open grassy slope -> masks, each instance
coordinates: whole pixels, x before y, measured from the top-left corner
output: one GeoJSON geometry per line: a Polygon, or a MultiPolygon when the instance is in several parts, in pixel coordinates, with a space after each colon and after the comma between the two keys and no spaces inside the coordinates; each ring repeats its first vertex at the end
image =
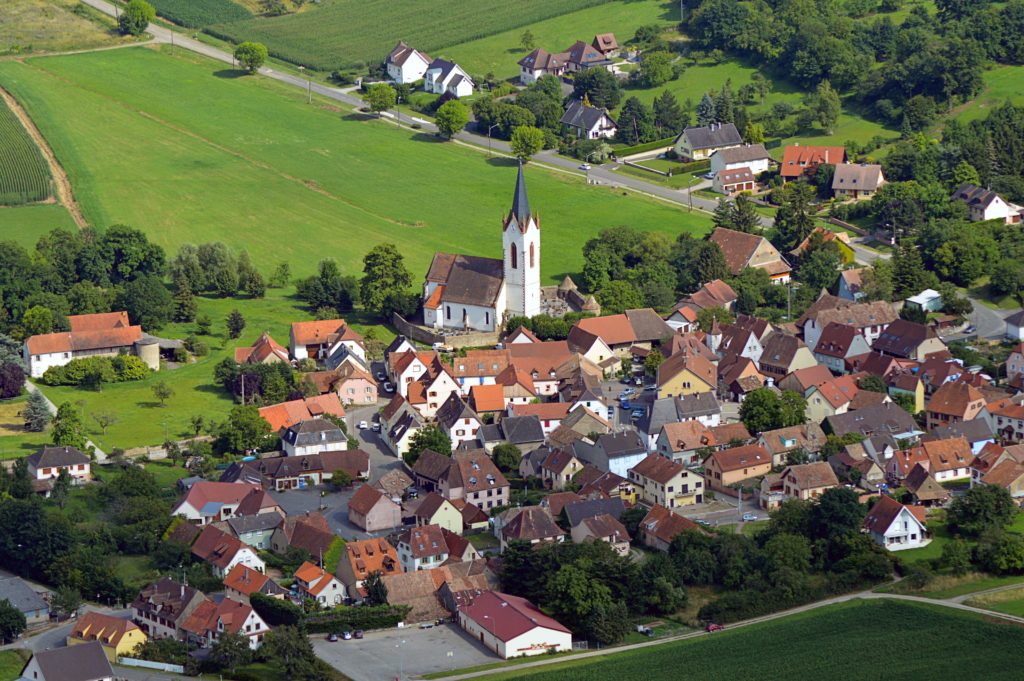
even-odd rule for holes
{"type": "Polygon", "coordinates": [[[77,229],[70,215],[61,204],[35,204],[12,207],[8,206],[0,206],[0,241],[13,240],[28,248],[33,248],[40,236],[56,228],[71,230],[77,229]]]}
{"type": "Polygon", "coordinates": [[[0,55],[63,51],[94,48],[133,42],[134,38],[121,37],[116,31],[114,20],[84,5],[77,0],[3,0],[0,4],[0,55]]]}
{"type": "Polygon", "coordinates": [[[852,601],[773,621],[704,637],[639,650],[542,667],[539,671],[496,674],[489,679],[528,679],[532,681],[600,681],[643,677],[647,681],[671,681],[684,677],[709,681],[758,678],[785,679],[792,681],[875,681],[879,679],[1007,680],[1020,678],[1020,646],[1024,644],[1024,630],[1016,626],[986,621],[980,617],[946,608],[895,601],[852,601]]]}
{"type": "MultiPolygon", "coordinates": [[[[362,255],[383,240],[397,242],[418,278],[437,249],[492,256],[500,252],[500,217],[509,209],[515,170],[507,159],[487,159],[483,154],[328,106],[307,106],[302,94],[260,77],[243,77],[212,62],[179,50],[172,54],[146,47],[0,64],[0,80],[26,107],[67,171],[87,218],[99,227],[122,222],[142,229],[171,252],[182,243],[222,240],[235,248],[247,248],[258,267],[268,270],[278,261],[289,261],[297,276],[312,272],[321,257],[335,257],[346,272],[360,271],[362,255]]],[[[637,196],[626,197],[607,188],[586,186],[582,179],[537,168],[527,172],[531,206],[540,213],[545,233],[541,258],[545,280],[554,281],[582,267],[582,244],[604,227],[622,225],[673,232],[704,232],[710,226],[706,217],[637,196]]]]}

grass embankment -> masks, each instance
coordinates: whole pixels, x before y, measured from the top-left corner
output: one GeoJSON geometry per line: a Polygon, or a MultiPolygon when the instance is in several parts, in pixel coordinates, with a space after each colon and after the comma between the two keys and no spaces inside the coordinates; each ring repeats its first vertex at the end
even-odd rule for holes
{"type": "Polygon", "coordinates": [[[24,55],[28,54],[98,48],[134,42],[135,38],[121,36],[117,30],[114,19],[75,0],[5,0],[2,4],[2,20],[0,24],[0,55],[17,54],[24,55]]]}
{"type": "Polygon", "coordinates": [[[1019,677],[1019,651],[1024,642],[1024,629],[988,621],[982,617],[937,606],[882,600],[847,602],[756,625],[638,650],[555,664],[538,669],[494,674],[490,679],[529,679],[533,681],[598,681],[629,678],[642,674],[646,681],[675,681],[685,671],[685,677],[709,681],[748,678],[757,675],[801,681],[852,681],[896,678],[989,679],[1015,679],[1019,677]]]}

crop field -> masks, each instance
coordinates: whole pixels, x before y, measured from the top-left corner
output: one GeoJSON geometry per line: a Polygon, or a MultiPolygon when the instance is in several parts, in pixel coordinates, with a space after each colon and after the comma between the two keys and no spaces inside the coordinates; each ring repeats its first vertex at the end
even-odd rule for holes
{"type": "Polygon", "coordinates": [[[277,17],[264,17],[216,25],[207,29],[210,33],[236,42],[255,40],[265,43],[272,55],[287,61],[324,71],[361,65],[383,59],[398,40],[403,40],[422,51],[430,53],[446,47],[495,34],[608,1],[604,0],[520,0],[516,2],[467,2],[463,0],[433,0],[426,8],[421,0],[323,0],[321,6],[303,12],[277,17]]]}
{"type": "Polygon", "coordinates": [[[50,197],[52,193],[51,180],[48,167],[40,151],[12,111],[0,102],[0,205],[18,205],[43,201],[50,197]]]}
{"type": "Polygon", "coordinates": [[[795,681],[876,681],[880,679],[1006,680],[1020,678],[1020,651],[1024,641],[1024,629],[946,608],[891,600],[850,601],[765,623],[688,640],[589,659],[552,664],[533,671],[498,673],[488,679],[527,679],[531,681],[598,681],[634,678],[641,669],[645,681],[674,681],[682,677],[710,681],[755,678],[783,678],[795,681]]]}
{"type": "Polygon", "coordinates": [[[230,0],[153,0],[153,4],[159,15],[185,27],[194,28],[201,28],[212,24],[239,21],[252,18],[252,14],[242,6],[230,0]]]}
{"type": "MultiPolygon", "coordinates": [[[[376,244],[389,241],[398,244],[415,279],[425,272],[435,250],[494,256],[500,252],[500,218],[509,210],[515,175],[514,163],[424,135],[329,106],[306,105],[304,94],[260,77],[237,77],[237,72],[187,52],[139,48],[0,63],[0,80],[25,106],[68,174],[88,222],[102,227],[118,223],[136,226],[172,253],[180,244],[221,240],[237,251],[246,247],[257,266],[268,272],[277,262],[288,261],[297,277],[312,273],[322,257],[334,257],[345,273],[361,272],[363,255],[376,244]]],[[[583,242],[608,226],[627,225],[642,230],[702,234],[710,228],[709,217],[650,199],[599,186],[587,186],[581,177],[532,167],[526,170],[531,206],[540,213],[545,234],[541,262],[545,281],[554,282],[581,269],[583,242]]]]}

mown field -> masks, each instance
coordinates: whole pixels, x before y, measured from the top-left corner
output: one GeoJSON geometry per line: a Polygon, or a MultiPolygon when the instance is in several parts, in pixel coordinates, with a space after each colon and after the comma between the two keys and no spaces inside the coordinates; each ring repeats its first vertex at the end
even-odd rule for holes
{"type": "Polygon", "coordinates": [[[1020,679],[1020,651],[1024,641],[1024,629],[941,607],[887,600],[846,602],[778,620],[694,639],[584,660],[559,663],[533,671],[498,673],[488,679],[528,679],[532,681],[597,681],[637,678],[639,674],[647,681],[674,681],[682,677],[707,681],[761,678],[815,681],[876,681],[880,679],[943,679],[947,681],[974,679],[1020,679]]]}
{"type": "Polygon", "coordinates": [[[303,12],[276,17],[261,17],[208,27],[210,33],[236,42],[256,40],[266,43],[272,55],[294,63],[325,71],[356,66],[382,60],[397,41],[401,39],[427,53],[446,47],[530,24],[610,0],[523,0],[513,3],[473,3],[462,0],[434,0],[427,5],[418,0],[322,0],[322,5],[303,12]]]}
{"type": "Polygon", "coordinates": [[[74,49],[85,49],[134,42],[133,38],[122,37],[116,32],[114,20],[88,7],[76,0],[3,0],[0,4],[0,55],[66,51],[74,49]]]}
{"type": "MultiPolygon", "coordinates": [[[[25,106],[67,171],[86,216],[94,225],[128,224],[140,228],[172,253],[182,243],[222,240],[234,249],[248,248],[255,264],[267,272],[278,262],[288,261],[296,275],[312,273],[321,257],[334,257],[345,272],[359,272],[364,253],[380,241],[397,242],[416,279],[425,271],[435,250],[494,256],[500,252],[500,219],[509,208],[515,175],[514,163],[433,138],[328,106],[307,106],[303,93],[259,77],[242,77],[218,64],[177,49],[174,54],[144,47],[0,64],[0,80],[25,106]]],[[[645,230],[703,233],[711,226],[707,217],[646,198],[585,184],[578,176],[532,168],[526,172],[531,204],[540,214],[545,233],[541,259],[544,278],[552,283],[582,268],[582,244],[607,226],[626,225],[645,230]]]]}
{"type": "Polygon", "coordinates": [[[0,241],[14,241],[28,248],[34,247],[39,237],[55,228],[73,230],[77,228],[69,213],[62,205],[50,203],[15,206],[0,206],[0,241]]]}
{"type": "Polygon", "coordinates": [[[33,203],[45,200],[51,196],[52,192],[50,173],[46,163],[39,149],[15,115],[4,103],[0,100],[0,204],[9,206],[33,203]]]}

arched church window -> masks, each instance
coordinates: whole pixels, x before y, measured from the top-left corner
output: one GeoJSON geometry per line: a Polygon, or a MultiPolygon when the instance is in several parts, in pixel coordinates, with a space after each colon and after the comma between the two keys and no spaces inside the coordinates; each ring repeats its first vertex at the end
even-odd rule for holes
{"type": "Polygon", "coordinates": [[[517,269],[517,262],[518,258],[517,251],[517,246],[513,243],[511,247],[511,253],[510,257],[511,261],[511,269],[517,269]]]}
{"type": "Polygon", "coordinates": [[[529,246],[529,266],[531,269],[535,267],[535,248],[534,243],[531,242],[529,246]]]}

